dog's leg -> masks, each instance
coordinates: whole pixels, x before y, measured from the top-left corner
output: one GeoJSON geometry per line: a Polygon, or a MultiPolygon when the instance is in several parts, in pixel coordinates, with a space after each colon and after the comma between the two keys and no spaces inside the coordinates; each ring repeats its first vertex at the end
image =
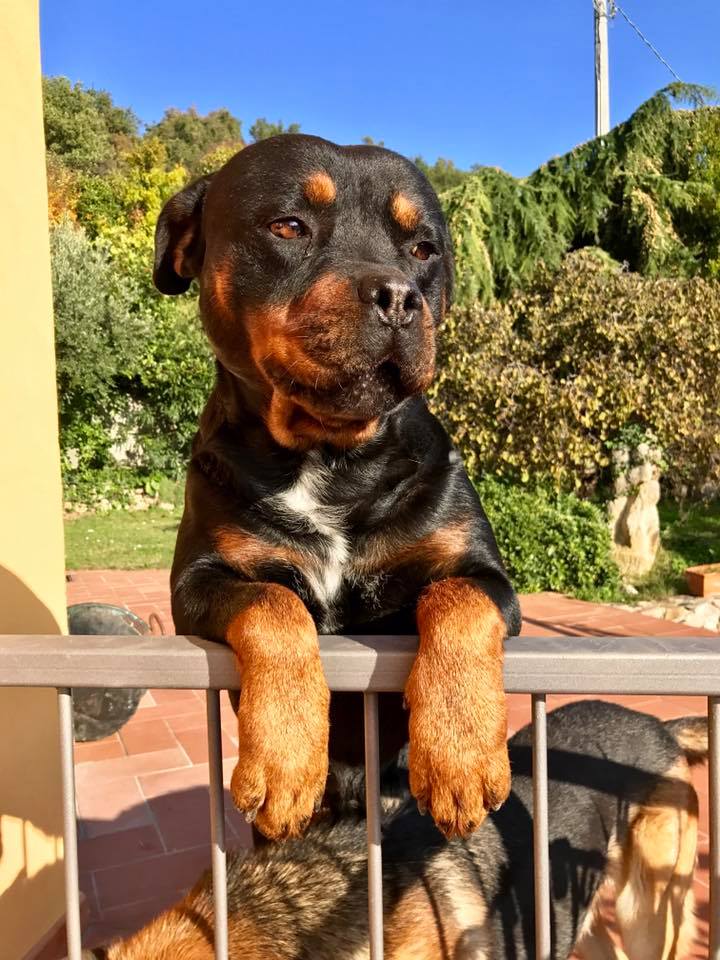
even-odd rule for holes
{"type": "Polygon", "coordinates": [[[681,960],[687,954],[694,932],[692,884],[697,842],[697,796],[691,783],[687,764],[684,759],[677,762],[639,811],[633,822],[623,858],[623,883],[617,896],[616,913],[625,949],[630,960],[681,960]]]}
{"type": "Polygon", "coordinates": [[[593,924],[576,943],[573,954],[582,960],[628,960],[627,956],[622,949],[615,945],[610,936],[606,925],[602,918],[598,916],[593,918],[593,924]]]}
{"type": "Polygon", "coordinates": [[[416,611],[420,648],[406,688],[406,698],[410,711],[410,787],[421,808],[426,807],[445,836],[467,835],[480,825],[488,811],[501,806],[510,791],[510,772],[506,742],[507,714],[502,672],[505,624],[497,607],[471,578],[451,578],[430,584],[421,597],[416,611]]]}
{"type": "Polygon", "coordinates": [[[310,818],[325,789],[328,765],[329,693],[322,670],[315,625],[303,602],[289,589],[277,584],[242,584],[239,588],[242,594],[226,630],[226,640],[236,655],[241,676],[241,690],[238,708],[239,758],[230,783],[234,803],[269,838],[278,839],[298,834],[310,818]]]}
{"type": "Polygon", "coordinates": [[[603,894],[607,886],[599,889],[590,906],[574,948],[573,955],[583,960],[628,960],[627,954],[613,942],[602,912],[603,894]]]}

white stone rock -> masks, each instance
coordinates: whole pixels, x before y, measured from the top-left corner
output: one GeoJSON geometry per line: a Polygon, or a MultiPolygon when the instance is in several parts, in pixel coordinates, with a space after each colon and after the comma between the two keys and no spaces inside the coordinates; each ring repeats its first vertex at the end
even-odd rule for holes
{"type": "Polygon", "coordinates": [[[656,619],[666,619],[666,608],[663,606],[654,606],[646,608],[642,611],[643,615],[652,617],[656,619]]]}
{"type": "Polygon", "coordinates": [[[713,603],[703,602],[696,606],[684,619],[684,623],[689,626],[715,630],[720,616],[713,603]],[[713,626],[706,626],[711,623],[713,626]]]}
{"type": "Polygon", "coordinates": [[[647,462],[627,469],[615,479],[615,496],[608,506],[608,516],[614,547],[614,557],[622,573],[631,577],[639,577],[648,573],[654,564],[660,541],[660,525],[657,504],[660,498],[659,469],[652,463],[647,462]]]}
{"type": "Polygon", "coordinates": [[[674,622],[683,622],[686,615],[682,608],[671,606],[665,607],[665,619],[674,622]]]}

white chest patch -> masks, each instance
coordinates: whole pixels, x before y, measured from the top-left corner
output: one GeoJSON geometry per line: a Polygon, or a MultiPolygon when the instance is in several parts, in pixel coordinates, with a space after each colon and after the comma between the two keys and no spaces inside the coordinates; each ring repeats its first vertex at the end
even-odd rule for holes
{"type": "Polygon", "coordinates": [[[332,478],[330,471],[324,465],[316,452],[310,452],[307,457],[295,482],[284,491],[273,498],[274,505],[290,519],[305,525],[314,533],[320,534],[324,538],[326,547],[317,557],[317,562],[303,570],[318,601],[330,605],[339,592],[349,556],[349,547],[346,531],[346,511],[342,508],[330,506],[323,502],[323,496],[332,478]]]}

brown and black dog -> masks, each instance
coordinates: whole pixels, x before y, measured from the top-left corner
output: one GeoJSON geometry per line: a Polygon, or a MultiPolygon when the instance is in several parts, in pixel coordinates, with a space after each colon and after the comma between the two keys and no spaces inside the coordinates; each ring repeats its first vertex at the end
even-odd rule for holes
{"type": "Polygon", "coordinates": [[[400,694],[382,697],[380,748],[388,760],[409,740],[410,788],[447,836],[468,834],[507,797],[510,788],[502,666],[504,638],[519,629],[519,610],[486,516],[446,433],[427,408],[422,394],[433,378],[436,330],[452,297],[453,271],[451,245],[436,195],[416,165],[387,150],[370,146],[341,147],[313,136],[278,136],[245,148],[216,173],[192,184],[165,204],[156,230],[155,284],[164,294],[182,294],[198,279],[202,320],[217,359],[217,381],[195,438],[171,579],[173,614],[178,631],[225,641],[236,655],[243,682],[238,709],[240,756],[231,782],[234,802],[271,839],[296,835],[310,819],[326,788],[329,750],[332,761],[352,765],[362,762],[362,697],[345,693],[330,700],[319,657],[317,633],[419,634],[419,653],[405,692],[409,723],[400,694]]]}
{"type": "MultiPolygon", "coordinates": [[[[667,722],[609,703],[584,700],[549,713],[547,726],[552,939],[551,958],[563,960],[571,954],[588,960],[684,960],[695,929],[692,888],[696,849],[698,803],[688,767],[707,759],[707,719],[691,717],[667,722]],[[624,952],[616,949],[605,925],[604,899],[613,901],[624,952]]],[[[532,804],[532,734],[528,726],[509,741],[514,783],[509,800],[468,840],[447,841],[411,801],[384,818],[383,844],[385,955],[392,960],[531,960],[535,957],[532,804]]],[[[230,858],[228,865],[229,954],[233,960],[368,960],[366,835],[364,822],[346,817],[332,824],[314,823],[303,838],[230,858]]],[[[89,960],[211,960],[213,956],[214,913],[210,874],[206,874],[183,900],[128,939],[86,954],[89,960]]]]}

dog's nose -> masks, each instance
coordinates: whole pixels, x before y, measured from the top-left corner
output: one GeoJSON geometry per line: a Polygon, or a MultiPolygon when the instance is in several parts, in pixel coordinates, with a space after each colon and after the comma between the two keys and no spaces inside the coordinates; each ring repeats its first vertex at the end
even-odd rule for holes
{"type": "Polygon", "coordinates": [[[359,281],[358,290],[360,300],[367,304],[374,304],[377,309],[377,315],[380,322],[394,328],[404,327],[413,322],[422,306],[422,297],[418,288],[413,282],[403,278],[372,274],[364,277],[359,281]]]}

